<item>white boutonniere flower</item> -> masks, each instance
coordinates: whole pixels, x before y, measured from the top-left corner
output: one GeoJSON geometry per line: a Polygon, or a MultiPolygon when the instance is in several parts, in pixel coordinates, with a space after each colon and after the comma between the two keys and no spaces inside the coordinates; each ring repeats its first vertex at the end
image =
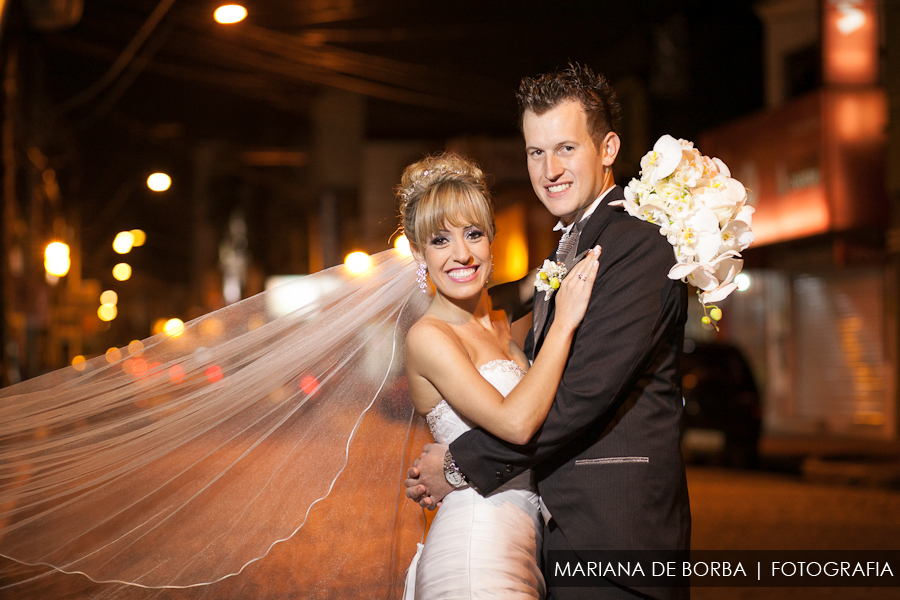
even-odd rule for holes
{"type": "Polygon", "coordinates": [[[555,291],[560,287],[561,282],[567,274],[567,269],[563,263],[545,260],[542,266],[537,272],[534,285],[538,292],[546,292],[544,299],[546,301],[550,299],[555,291]]]}

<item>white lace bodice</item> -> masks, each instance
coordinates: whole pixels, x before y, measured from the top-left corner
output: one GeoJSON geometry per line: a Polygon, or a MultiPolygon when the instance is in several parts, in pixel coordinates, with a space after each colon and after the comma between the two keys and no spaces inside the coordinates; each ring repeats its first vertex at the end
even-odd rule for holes
{"type": "MultiPolygon", "coordinates": [[[[442,400],[425,417],[436,443],[448,444],[467,431],[473,428],[474,424],[455,412],[446,400],[442,400]]],[[[506,396],[524,376],[525,372],[518,364],[511,360],[496,359],[478,367],[478,372],[502,394],[506,396]]]]}

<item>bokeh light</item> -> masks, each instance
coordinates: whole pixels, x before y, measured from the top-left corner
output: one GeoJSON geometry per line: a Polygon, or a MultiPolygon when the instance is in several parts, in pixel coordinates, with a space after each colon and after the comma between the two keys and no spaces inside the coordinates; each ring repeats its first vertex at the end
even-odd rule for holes
{"type": "Polygon", "coordinates": [[[118,263],[113,269],[112,273],[114,278],[119,281],[124,281],[128,280],[131,276],[132,270],[129,264],[125,263],[118,263]]]}
{"type": "Polygon", "coordinates": [[[347,255],[345,259],[345,265],[351,273],[358,274],[362,273],[369,269],[371,265],[371,259],[365,252],[357,251],[358,252],[353,252],[347,255]]]}
{"type": "Polygon", "coordinates": [[[144,349],[144,344],[138,340],[134,340],[128,344],[128,351],[131,356],[140,356],[144,349]]]}
{"type": "Polygon", "coordinates": [[[266,323],[265,319],[261,315],[254,314],[248,319],[247,324],[248,331],[252,331],[261,327],[266,323]]]}
{"type": "Polygon", "coordinates": [[[409,241],[405,235],[400,235],[395,239],[394,243],[394,247],[404,255],[411,255],[411,250],[409,241]]]}
{"type": "Polygon", "coordinates": [[[106,358],[107,362],[111,364],[116,362],[121,359],[121,353],[119,349],[114,347],[110,347],[106,352],[106,358]]]}
{"type": "Polygon", "coordinates": [[[131,368],[131,373],[137,376],[143,376],[147,373],[148,367],[147,363],[144,359],[138,358],[133,361],[131,368]]]}
{"type": "Polygon", "coordinates": [[[119,254],[125,254],[131,251],[134,244],[135,237],[134,234],[129,231],[118,232],[112,244],[115,252],[119,254]]]}
{"type": "Polygon", "coordinates": [[[220,335],[224,332],[224,325],[221,320],[210,316],[201,321],[199,325],[199,330],[202,336],[216,337],[220,335]]]}
{"type": "Polygon", "coordinates": [[[107,304],[102,304],[98,309],[97,313],[99,318],[103,321],[107,322],[112,320],[116,318],[117,314],[117,308],[115,305],[107,304]]]}
{"type": "Polygon", "coordinates": [[[165,326],[168,319],[162,318],[157,319],[153,322],[151,330],[153,335],[156,335],[164,332],[165,326]]]}
{"type": "Polygon", "coordinates": [[[183,321],[177,318],[174,318],[167,320],[162,330],[170,337],[177,337],[181,335],[184,331],[184,325],[183,321]]]}
{"type": "Polygon", "coordinates": [[[45,259],[44,264],[46,272],[50,275],[58,277],[66,276],[71,266],[70,253],[70,249],[67,244],[60,242],[53,242],[48,245],[45,250],[45,259]]]}
{"type": "Polygon", "coordinates": [[[82,372],[86,367],[86,358],[82,355],[78,355],[72,358],[71,364],[75,369],[77,371],[82,372]]]}
{"type": "Polygon", "coordinates": [[[101,304],[117,305],[118,296],[116,292],[112,290],[106,290],[101,294],[100,299],[101,304]]]}
{"type": "Polygon", "coordinates": [[[216,365],[212,365],[205,370],[205,374],[207,379],[210,383],[215,383],[219,381],[223,378],[223,373],[222,368],[216,365]]]}
{"type": "Polygon", "coordinates": [[[740,273],[735,276],[734,281],[737,285],[739,291],[744,291],[748,289],[751,285],[751,278],[748,274],[744,273],[740,273]]]}
{"type": "Polygon", "coordinates": [[[138,229],[134,229],[129,232],[134,236],[133,246],[136,247],[142,246],[146,241],[146,233],[142,230],[138,229]]]}
{"type": "Polygon", "coordinates": [[[170,381],[177,384],[182,382],[185,377],[184,370],[182,366],[177,364],[169,368],[168,373],[170,381]]]}
{"type": "Polygon", "coordinates": [[[164,173],[158,172],[150,175],[147,180],[147,185],[150,190],[157,192],[162,192],[167,190],[170,188],[172,181],[170,176],[164,173]]]}
{"type": "Polygon", "coordinates": [[[305,394],[310,395],[314,394],[317,390],[319,386],[319,382],[313,375],[307,375],[302,377],[300,381],[300,387],[305,394]]]}
{"type": "Polygon", "coordinates": [[[221,24],[232,24],[237,23],[245,19],[248,13],[245,7],[237,4],[222,5],[214,11],[214,19],[221,24]]]}

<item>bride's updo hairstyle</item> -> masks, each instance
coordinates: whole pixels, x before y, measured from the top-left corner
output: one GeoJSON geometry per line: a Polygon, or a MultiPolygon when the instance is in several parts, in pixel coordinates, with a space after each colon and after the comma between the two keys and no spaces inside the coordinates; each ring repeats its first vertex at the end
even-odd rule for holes
{"type": "Polygon", "coordinates": [[[399,198],[403,232],[414,249],[422,251],[430,238],[448,224],[455,226],[475,225],[483,229],[492,243],[495,232],[494,215],[490,195],[484,181],[484,174],[476,163],[453,152],[447,152],[427,157],[406,167],[395,193],[399,198]]]}

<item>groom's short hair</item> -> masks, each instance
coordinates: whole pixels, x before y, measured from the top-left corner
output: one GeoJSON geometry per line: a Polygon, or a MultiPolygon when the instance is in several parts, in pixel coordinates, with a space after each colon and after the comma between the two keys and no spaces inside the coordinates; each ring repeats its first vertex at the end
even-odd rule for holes
{"type": "Polygon", "coordinates": [[[621,114],[621,107],[617,99],[615,92],[603,75],[594,73],[589,67],[576,63],[561,71],[523,78],[516,96],[519,107],[518,126],[522,132],[524,114],[528,111],[540,116],[563,102],[571,100],[579,102],[587,117],[587,122],[592,140],[598,151],[607,133],[618,130],[621,114]]]}

